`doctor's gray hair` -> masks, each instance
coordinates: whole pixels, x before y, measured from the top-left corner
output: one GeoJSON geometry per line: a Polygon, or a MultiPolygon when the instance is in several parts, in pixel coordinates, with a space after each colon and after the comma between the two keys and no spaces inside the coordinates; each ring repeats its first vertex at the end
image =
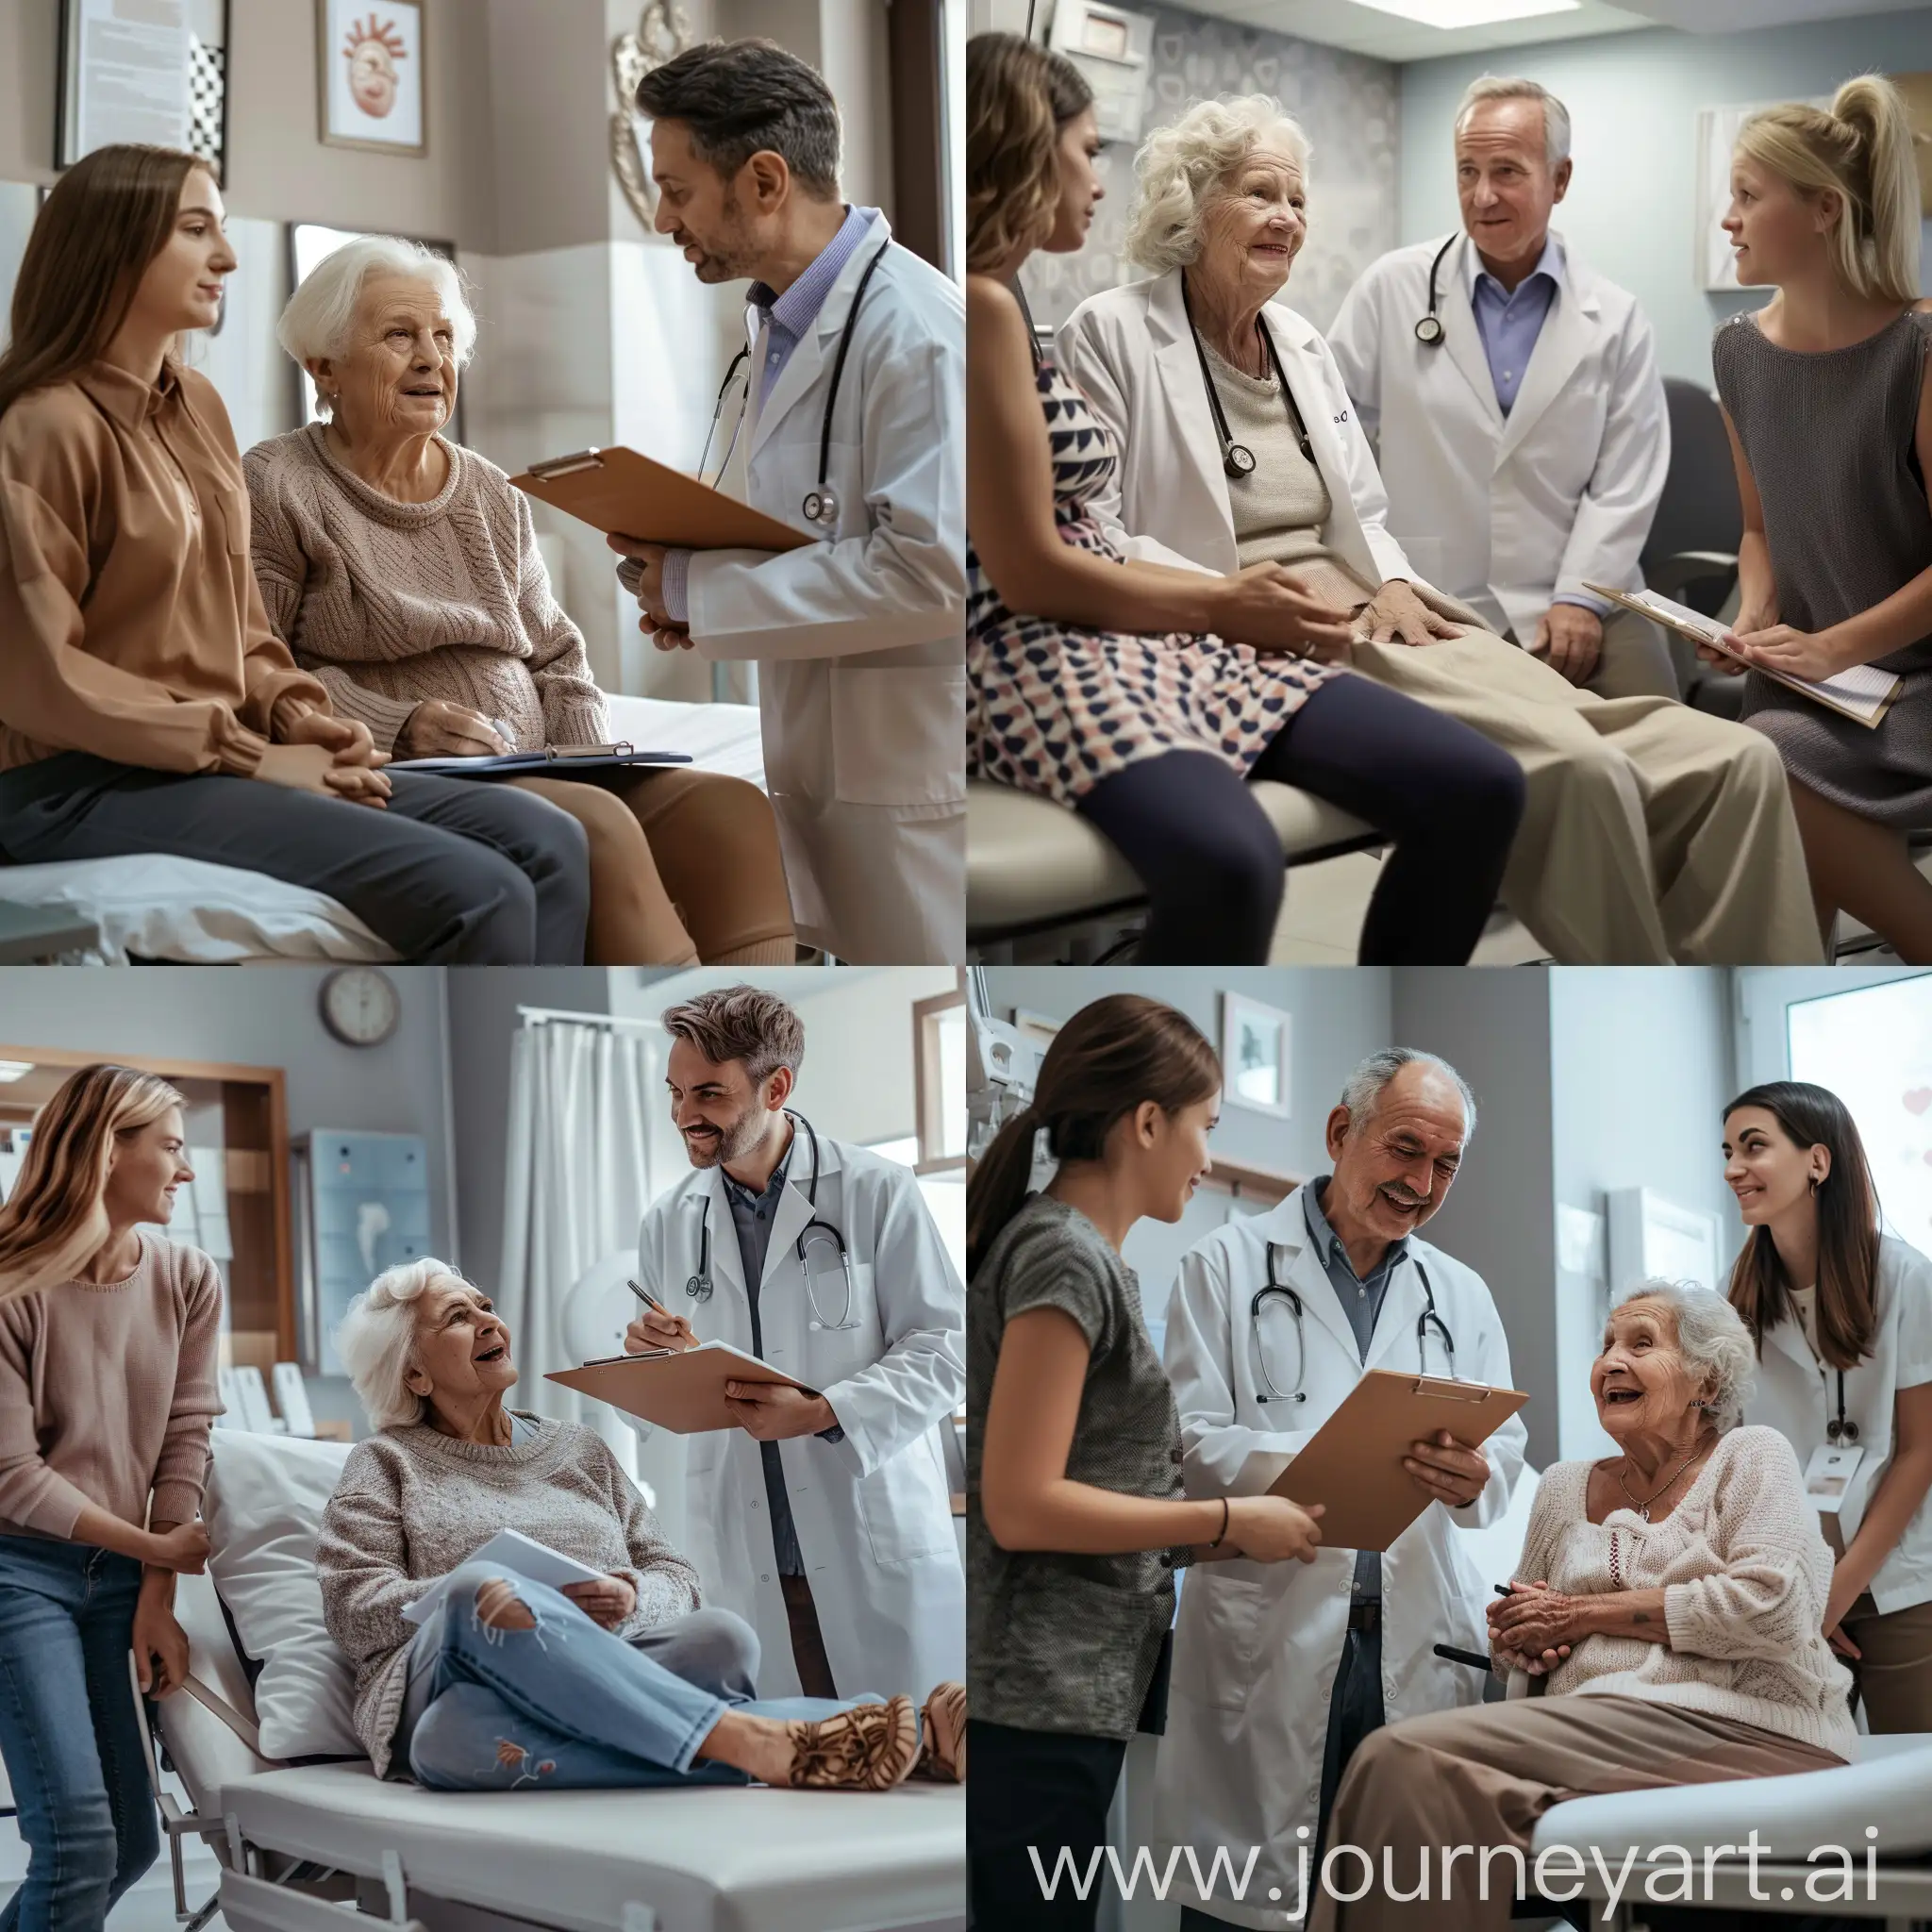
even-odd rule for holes
{"type": "Polygon", "coordinates": [[[1527,99],[1541,102],[1543,108],[1547,163],[1552,173],[1571,155],[1571,123],[1566,106],[1540,83],[1530,79],[1485,75],[1469,85],[1458,106],[1454,124],[1454,135],[1459,137],[1468,119],[1478,106],[1496,100],[1527,99]]]}
{"type": "Polygon", "coordinates": [[[389,1268],[349,1304],[336,1337],[337,1352],[375,1430],[411,1425],[421,1422],[427,1407],[423,1398],[407,1388],[404,1378],[411,1366],[418,1302],[426,1291],[445,1281],[474,1288],[454,1267],[431,1257],[389,1268]]]}
{"type": "Polygon", "coordinates": [[[833,93],[818,71],[771,40],[712,40],[689,48],[646,74],[636,90],[637,111],[654,121],[675,121],[687,127],[693,154],[729,183],[756,152],[777,153],[801,189],[819,201],[838,196],[841,152],[841,120],[833,93]]]}
{"type": "Polygon", "coordinates": [[[1460,1096],[1465,1117],[1464,1142],[1473,1138],[1478,1113],[1474,1092],[1462,1075],[1445,1060],[1428,1052],[1402,1047],[1389,1047],[1371,1054],[1353,1070],[1345,1084],[1339,1103],[1349,1112],[1351,1132],[1360,1132],[1374,1115],[1384,1090],[1405,1066],[1418,1062],[1436,1068],[1455,1085],[1460,1096]]]}
{"type": "Polygon", "coordinates": [[[1671,1314],[1677,1347],[1690,1379],[1707,1385],[1703,1404],[1721,1434],[1741,1422],[1743,1403],[1755,1374],[1756,1352],[1749,1329],[1724,1296],[1695,1283],[1646,1279],[1613,1297],[1612,1311],[1639,1301],[1653,1302],[1671,1314]]]}
{"type": "Polygon", "coordinates": [[[1267,136],[1276,137],[1307,183],[1312,149],[1305,132],[1274,97],[1257,94],[1195,102],[1177,121],[1148,135],[1135,158],[1138,191],[1123,249],[1128,260],[1159,275],[1196,260],[1203,242],[1202,217],[1228,177],[1267,136]]]}

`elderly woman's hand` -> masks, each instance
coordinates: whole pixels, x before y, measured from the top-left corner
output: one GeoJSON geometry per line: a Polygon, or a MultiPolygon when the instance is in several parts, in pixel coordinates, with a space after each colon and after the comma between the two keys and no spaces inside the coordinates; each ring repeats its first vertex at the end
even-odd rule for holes
{"type": "Polygon", "coordinates": [[[416,705],[396,736],[397,747],[408,758],[501,756],[515,749],[495,730],[492,721],[472,708],[444,700],[427,700],[416,705]]]}
{"type": "Polygon", "coordinates": [[[1349,611],[1322,602],[1291,572],[1275,564],[1262,562],[1221,580],[1210,594],[1215,633],[1230,641],[1247,643],[1258,652],[1294,655],[1324,662],[1346,661],[1351,644],[1349,611]]]}
{"type": "Polygon", "coordinates": [[[1389,579],[1355,619],[1356,637],[1378,643],[1394,641],[1420,647],[1439,639],[1461,637],[1464,628],[1436,614],[1424,604],[1411,583],[1403,579],[1389,579]]]}
{"type": "Polygon", "coordinates": [[[1544,1583],[1512,1585],[1510,1596],[1491,1602],[1487,1611],[1493,1645],[1522,1656],[1537,1657],[1558,1650],[1567,1655],[1569,1642],[1580,1634],[1578,1613],[1584,1599],[1549,1589],[1544,1583]]]}
{"type": "Polygon", "coordinates": [[[631,1614],[636,1603],[636,1591],[625,1579],[615,1575],[606,1575],[593,1582],[578,1582],[563,1585],[560,1591],[605,1629],[616,1629],[631,1614]]]}

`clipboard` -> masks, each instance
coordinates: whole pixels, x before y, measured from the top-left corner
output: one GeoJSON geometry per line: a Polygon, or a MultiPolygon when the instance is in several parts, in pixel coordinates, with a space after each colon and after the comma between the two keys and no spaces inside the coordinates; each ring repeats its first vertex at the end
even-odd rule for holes
{"type": "Polygon", "coordinates": [[[1861,665],[1830,680],[1814,681],[1794,677],[1751,663],[1724,645],[1725,626],[1653,591],[1635,595],[1585,580],[1586,589],[1670,629],[1695,643],[1706,644],[1757,674],[1867,728],[1876,729],[1904,686],[1901,677],[1861,665]],[[1841,678],[1847,685],[1842,694],[1835,694],[1833,688],[1841,678]],[[1845,695],[1859,702],[1846,703],[1845,695]]]}
{"type": "Polygon", "coordinates": [[[1478,1446],[1528,1402],[1525,1392],[1439,1377],[1370,1370],[1272,1485],[1268,1492],[1298,1503],[1324,1505],[1320,1525],[1324,1548],[1383,1551],[1421,1515],[1431,1500],[1401,1464],[1412,1442],[1444,1430],[1470,1446],[1478,1446]]]}
{"type": "Polygon", "coordinates": [[[791,1387],[817,1393],[765,1361],[714,1340],[687,1350],[658,1350],[594,1359],[572,1370],[548,1373],[545,1377],[675,1433],[691,1434],[739,1426],[726,1403],[723,1387],[729,1380],[791,1387]]]}
{"type": "Polygon", "coordinates": [[[806,546],[816,540],[692,476],[622,446],[608,449],[591,448],[534,464],[509,480],[516,487],[608,534],[624,534],[643,541],[694,550],[742,549],[779,553],[806,546]]]}
{"type": "Polygon", "coordinates": [[[486,779],[540,774],[561,777],[573,771],[607,769],[614,767],[675,765],[692,763],[691,755],[676,752],[637,751],[626,741],[605,745],[558,747],[497,755],[436,757],[393,761],[385,769],[479,779],[486,779]]]}

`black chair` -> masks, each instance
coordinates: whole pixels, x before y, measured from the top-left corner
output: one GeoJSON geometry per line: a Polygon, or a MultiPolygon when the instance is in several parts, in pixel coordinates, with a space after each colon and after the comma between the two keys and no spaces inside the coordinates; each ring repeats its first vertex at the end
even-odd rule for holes
{"type": "MultiPolygon", "coordinates": [[[[1672,447],[1665,486],[1640,564],[1647,587],[1707,616],[1717,617],[1734,590],[1742,528],[1740,505],[1729,445],[1718,399],[1708,389],[1681,377],[1664,378],[1672,447]]],[[[1669,640],[1687,702],[1707,711],[1736,718],[1741,711],[1742,679],[1714,672],[1696,658],[1689,642],[1671,633],[1669,640]]]]}

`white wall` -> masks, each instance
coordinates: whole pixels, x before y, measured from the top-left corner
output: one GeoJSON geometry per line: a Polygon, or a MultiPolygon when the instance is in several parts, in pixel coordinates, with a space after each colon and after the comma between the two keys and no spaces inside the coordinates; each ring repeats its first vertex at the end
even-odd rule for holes
{"type": "Polygon", "coordinates": [[[1733,1093],[1754,1085],[1790,1077],[1786,1008],[1790,1004],[1917,974],[1922,969],[1902,966],[1888,968],[1792,968],[1760,967],[1738,969],[1733,1024],[1735,1080],[1733,1093]]]}
{"type": "Polygon", "coordinates": [[[1932,8],[1723,35],[1698,36],[1659,29],[1409,64],[1401,70],[1400,235],[1406,244],[1458,226],[1452,158],[1454,110],[1467,82],[1487,72],[1526,75],[1557,92],[1572,113],[1575,176],[1555,224],[1579,256],[1638,297],[1654,325],[1662,372],[1710,384],[1709,338],[1720,322],[1762,301],[1760,293],[1707,294],[1695,271],[1695,115],[1705,107],[1801,98],[1830,92],[1840,81],[1862,71],[1913,72],[1932,66],[1932,8]]]}

